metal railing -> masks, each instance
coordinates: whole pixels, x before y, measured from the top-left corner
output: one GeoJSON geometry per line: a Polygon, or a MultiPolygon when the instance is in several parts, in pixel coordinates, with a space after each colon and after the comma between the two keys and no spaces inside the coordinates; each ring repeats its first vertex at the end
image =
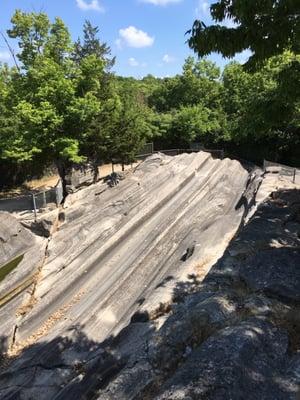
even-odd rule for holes
{"type": "Polygon", "coordinates": [[[153,143],[147,143],[141,148],[140,153],[140,154],[135,157],[139,158],[143,158],[148,156],[154,153],[154,147],[153,143]]]}
{"type": "Polygon", "coordinates": [[[137,159],[141,159],[146,157],[154,153],[158,153],[159,152],[170,156],[174,156],[185,153],[192,153],[201,151],[210,152],[213,157],[223,159],[224,157],[224,150],[206,149],[202,146],[200,147],[196,147],[188,149],[177,148],[171,149],[164,149],[154,150],[153,143],[149,143],[145,145],[145,146],[141,152],[141,153],[136,156],[137,159]]]}
{"type": "Polygon", "coordinates": [[[56,186],[50,189],[26,195],[13,198],[5,199],[0,199],[0,211],[6,211],[10,212],[19,211],[33,211],[36,218],[37,211],[41,209],[46,208],[48,204],[56,204],[57,206],[62,203],[63,197],[63,188],[61,180],[59,180],[56,186]]]}
{"type": "Polygon", "coordinates": [[[291,181],[294,183],[299,183],[300,185],[300,169],[299,169],[282,164],[266,160],[265,159],[263,165],[264,171],[268,172],[275,172],[279,173],[279,175],[287,177],[291,177],[291,181]]]}

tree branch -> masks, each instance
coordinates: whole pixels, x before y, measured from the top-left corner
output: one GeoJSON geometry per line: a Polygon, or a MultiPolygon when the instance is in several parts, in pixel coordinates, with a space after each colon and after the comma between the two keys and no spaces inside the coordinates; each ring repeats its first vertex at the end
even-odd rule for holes
{"type": "Polygon", "coordinates": [[[7,46],[8,49],[13,58],[15,65],[19,73],[21,72],[20,68],[18,64],[15,56],[14,51],[11,47],[7,39],[1,30],[0,33],[7,46]]]}

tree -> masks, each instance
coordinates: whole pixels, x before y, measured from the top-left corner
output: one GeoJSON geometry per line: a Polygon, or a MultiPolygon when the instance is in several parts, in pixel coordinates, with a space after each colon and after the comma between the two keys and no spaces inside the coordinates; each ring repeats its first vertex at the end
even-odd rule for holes
{"type": "Polygon", "coordinates": [[[92,26],[90,21],[86,20],[83,27],[83,42],[80,38],[74,43],[73,60],[78,63],[83,59],[89,56],[93,56],[104,61],[106,69],[108,70],[112,68],[115,62],[115,57],[111,57],[111,50],[109,46],[105,43],[101,43],[100,39],[97,37],[99,33],[99,28],[96,26],[92,26]]]}
{"type": "Polygon", "coordinates": [[[172,140],[176,142],[177,146],[184,148],[189,148],[191,143],[195,141],[199,142],[205,146],[218,142],[220,136],[223,128],[222,124],[223,122],[218,112],[211,110],[200,103],[198,105],[183,107],[174,115],[169,134],[172,140]]]}
{"type": "Polygon", "coordinates": [[[22,64],[19,71],[5,67],[0,68],[0,109],[3,122],[0,127],[0,160],[23,166],[27,162],[34,163],[39,170],[55,160],[64,184],[65,171],[68,165],[89,161],[97,162],[101,160],[114,158],[126,162],[131,161],[146,138],[151,132],[151,113],[146,104],[144,89],[148,90],[153,83],[153,79],[148,79],[140,85],[136,80],[134,83],[124,80],[120,86],[110,71],[114,61],[110,56],[110,49],[105,43],[101,43],[97,35],[99,30],[86,20],[82,39],[73,44],[68,29],[58,17],[52,23],[44,13],[26,13],[17,10],[12,19],[12,27],[8,32],[10,37],[17,40],[21,50],[18,56],[22,64]]]}
{"type": "Polygon", "coordinates": [[[198,55],[202,57],[214,52],[220,53],[225,57],[232,57],[236,54],[246,49],[250,49],[252,54],[246,65],[250,68],[258,67],[267,59],[280,54],[285,50],[289,50],[297,54],[300,50],[300,4],[298,0],[253,0],[249,1],[239,0],[220,0],[210,5],[210,10],[212,18],[215,24],[207,27],[204,22],[197,20],[194,23],[193,28],[189,31],[190,37],[188,41],[189,45],[198,55]],[[233,23],[233,26],[227,27],[221,24],[229,20],[233,23]]]}
{"type": "Polygon", "coordinates": [[[220,0],[210,5],[211,16],[215,24],[207,26],[201,21],[196,20],[190,33],[189,46],[200,56],[205,56],[213,52],[219,52],[225,57],[231,57],[248,48],[252,54],[243,69],[254,73],[252,77],[242,72],[240,67],[232,66],[224,74],[225,99],[223,103],[227,112],[231,139],[236,143],[244,143],[244,147],[250,149],[252,155],[254,147],[265,152],[264,156],[271,153],[273,158],[294,161],[297,157],[295,150],[299,143],[299,117],[300,83],[299,75],[300,65],[299,55],[300,49],[300,4],[298,0],[270,0],[258,1],[220,0]],[[231,27],[225,26],[229,19],[231,27]]]}
{"type": "Polygon", "coordinates": [[[134,161],[136,155],[145,142],[147,138],[151,137],[152,133],[151,117],[147,108],[147,106],[140,102],[139,93],[127,87],[117,95],[113,116],[108,127],[110,134],[110,142],[108,147],[108,151],[110,159],[120,160],[122,164],[132,162],[134,161]]]}
{"type": "Polygon", "coordinates": [[[50,23],[48,16],[44,13],[25,13],[17,9],[11,20],[13,27],[9,30],[7,32],[10,38],[18,39],[18,46],[21,50],[18,57],[21,62],[24,69],[28,69],[34,62],[37,56],[42,54],[44,47],[49,35],[50,23]]]}
{"type": "Polygon", "coordinates": [[[190,106],[195,105],[201,102],[205,106],[210,108],[216,106],[219,98],[221,86],[219,81],[220,75],[220,70],[213,62],[204,59],[197,62],[193,57],[187,57],[183,66],[183,73],[172,78],[163,79],[160,86],[150,95],[149,101],[150,105],[154,106],[159,112],[168,112],[173,109],[177,109],[184,106],[190,106]]]}
{"type": "Polygon", "coordinates": [[[8,32],[9,36],[18,40],[21,51],[18,56],[22,64],[23,73],[14,73],[14,78],[11,82],[11,91],[15,100],[12,104],[12,126],[5,125],[0,127],[1,153],[1,158],[19,163],[29,160],[35,161],[37,156],[42,159],[45,165],[55,160],[64,181],[65,163],[77,163],[86,160],[89,155],[82,152],[91,119],[101,110],[101,84],[106,63],[95,55],[88,55],[82,59],[78,65],[72,60],[71,53],[73,48],[68,30],[62,21],[57,17],[52,25],[46,15],[32,13],[28,14],[17,11],[12,19],[13,27],[8,32]]]}
{"type": "Polygon", "coordinates": [[[225,116],[222,107],[222,85],[220,81],[220,69],[211,61],[204,59],[200,60],[196,60],[192,57],[188,57],[185,61],[182,74],[174,77],[161,80],[158,88],[154,90],[149,99],[149,104],[153,106],[159,113],[160,123],[154,120],[154,124],[158,131],[157,135],[159,144],[163,146],[188,147],[192,141],[197,140],[207,145],[215,143],[225,133],[225,116]]]}
{"type": "Polygon", "coordinates": [[[299,128],[300,112],[300,95],[298,82],[300,78],[300,63],[299,57],[290,52],[286,52],[281,55],[270,59],[264,67],[254,73],[247,73],[240,64],[234,63],[228,65],[223,71],[224,97],[223,101],[228,120],[229,140],[238,147],[238,152],[246,158],[251,158],[259,162],[263,158],[269,157],[278,161],[297,164],[299,157],[300,132],[299,128]]]}

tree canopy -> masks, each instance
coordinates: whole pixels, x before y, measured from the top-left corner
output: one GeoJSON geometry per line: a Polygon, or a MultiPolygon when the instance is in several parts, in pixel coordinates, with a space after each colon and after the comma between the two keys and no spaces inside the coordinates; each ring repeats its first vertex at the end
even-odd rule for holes
{"type": "Polygon", "coordinates": [[[132,151],[137,148],[147,134],[147,129],[141,134],[141,128],[146,126],[140,123],[141,117],[137,99],[133,98],[131,102],[120,100],[114,76],[110,71],[114,63],[108,44],[100,42],[98,35],[99,29],[86,20],[83,29],[83,39],[72,42],[68,29],[60,18],[56,18],[52,23],[46,14],[40,13],[16,11],[12,18],[12,27],[7,32],[10,38],[17,40],[20,50],[18,57],[20,64],[19,69],[3,65],[0,69],[0,103],[2,123],[0,127],[0,159],[12,163],[36,162],[38,158],[44,166],[54,161],[58,165],[69,163],[80,163],[89,159],[98,160],[109,158],[119,149],[120,158],[130,158],[128,147],[134,144],[132,151]]]}
{"type": "Polygon", "coordinates": [[[196,20],[190,32],[189,30],[190,37],[188,41],[190,47],[200,56],[205,56],[213,52],[221,53],[225,57],[232,57],[238,53],[246,49],[251,50],[252,54],[247,63],[248,68],[253,68],[259,66],[267,59],[274,56],[279,55],[285,50],[289,50],[295,53],[300,53],[300,4],[298,0],[220,0],[211,4],[210,9],[211,14],[214,24],[207,27],[203,21],[196,20]]]}
{"type": "MultiPolygon", "coordinates": [[[[9,171],[17,171],[14,175],[28,170],[32,175],[55,162],[63,173],[63,166],[90,161],[94,163],[115,160],[130,163],[146,141],[153,141],[156,149],[171,148],[188,148],[195,142],[208,147],[222,147],[230,154],[260,162],[264,157],[292,164],[298,164],[300,144],[300,57],[290,34],[286,32],[287,42],[264,54],[257,35],[258,47],[251,47],[253,54],[250,64],[256,65],[252,72],[237,62],[229,63],[222,72],[216,64],[205,58],[188,57],[183,64],[181,73],[169,78],[157,78],[149,74],[141,79],[116,76],[112,71],[115,60],[108,45],[99,39],[99,28],[86,21],[83,27],[82,36],[76,42],[72,41],[68,28],[59,17],[51,21],[46,14],[16,11],[11,20],[12,26],[7,32],[11,40],[16,40],[19,46],[18,65],[13,67],[0,63],[0,162],[9,177],[9,171]]],[[[228,56],[249,46],[251,36],[229,38],[241,29],[256,28],[257,18],[265,12],[272,21],[276,8],[283,5],[283,1],[279,1],[271,8],[272,1],[252,2],[253,9],[249,10],[245,1],[221,1],[212,5],[211,10],[216,21],[221,22],[231,17],[237,25],[232,28],[227,28],[218,24],[212,27],[205,27],[202,23],[200,31],[194,31],[190,43],[201,55],[217,50],[228,56]],[[215,40],[216,32],[224,32],[215,40]],[[250,25],[253,18],[256,24],[250,25]]],[[[295,2],[291,1],[285,10],[296,10],[295,2]]],[[[291,17],[296,30],[298,18],[291,17]]]]}

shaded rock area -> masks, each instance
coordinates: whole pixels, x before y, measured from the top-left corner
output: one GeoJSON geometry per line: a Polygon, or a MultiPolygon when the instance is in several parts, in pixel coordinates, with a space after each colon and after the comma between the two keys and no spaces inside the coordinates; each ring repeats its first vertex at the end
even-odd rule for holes
{"type": "Polygon", "coordinates": [[[46,213],[45,213],[40,216],[38,216],[36,220],[23,220],[22,225],[32,231],[36,235],[41,236],[46,238],[50,238],[53,234],[64,221],[64,213],[58,209],[55,209],[46,213]]]}
{"type": "MultiPolygon", "coordinates": [[[[135,353],[128,355],[127,365],[105,389],[98,392],[98,400],[125,399],[201,399],[206,400],[225,399],[268,399],[273,400],[300,399],[300,279],[300,224],[298,218],[300,207],[300,190],[283,190],[275,193],[262,204],[249,222],[230,245],[224,255],[212,269],[203,282],[197,285],[191,283],[177,289],[188,294],[172,306],[170,314],[161,318],[161,326],[154,330],[135,353]]],[[[132,324],[131,331],[124,335],[124,343],[119,345],[119,351],[124,354],[129,335],[138,334],[139,324],[132,324]]],[[[153,326],[160,322],[152,321],[153,326]]],[[[152,323],[148,322],[149,330],[152,323]]]]}
{"type": "Polygon", "coordinates": [[[90,163],[85,164],[76,164],[66,170],[65,181],[66,185],[66,189],[68,193],[73,193],[77,191],[80,187],[88,185],[95,182],[98,176],[98,167],[90,163]]]}

